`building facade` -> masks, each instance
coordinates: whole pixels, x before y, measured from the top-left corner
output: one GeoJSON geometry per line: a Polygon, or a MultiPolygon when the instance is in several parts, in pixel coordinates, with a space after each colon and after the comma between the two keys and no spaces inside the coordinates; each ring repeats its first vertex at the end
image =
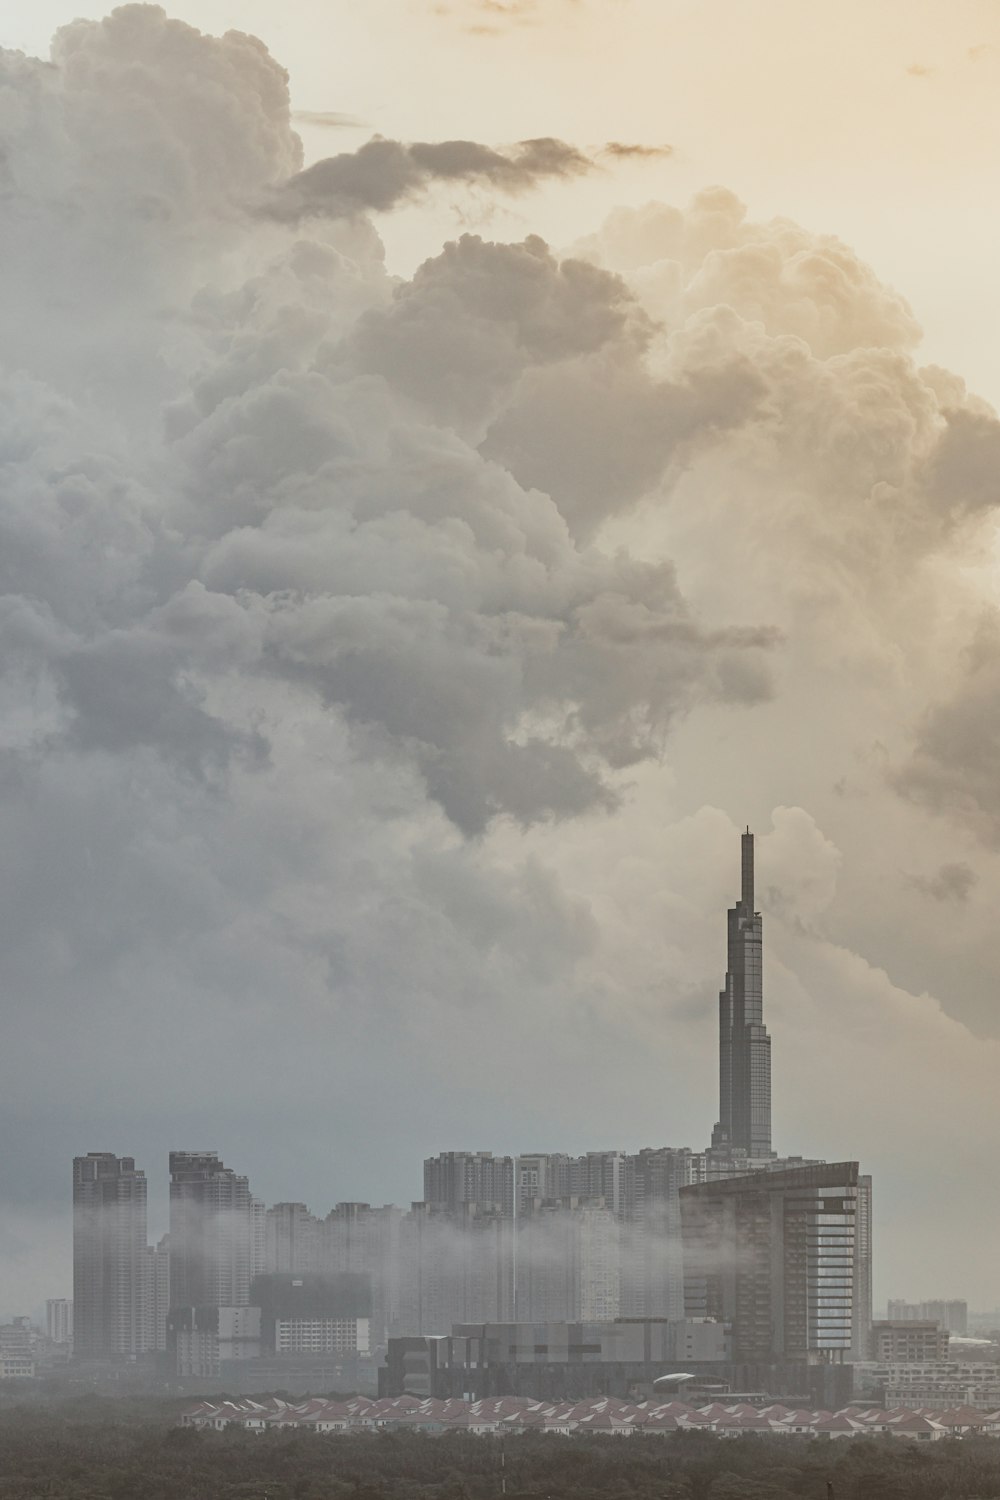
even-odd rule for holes
{"type": "Polygon", "coordinates": [[[855,1339],[856,1232],[860,1176],[857,1163],[851,1162],[764,1173],[687,1187],[680,1192],[687,1316],[713,1318],[731,1325],[733,1356],[735,1362],[799,1361],[836,1364],[849,1360],[855,1339]]]}
{"type": "Polygon", "coordinates": [[[73,1265],[74,1355],[77,1360],[116,1360],[134,1358],[148,1349],[146,1300],[147,1272],[147,1186],[144,1172],[135,1168],[134,1158],[99,1152],[73,1159],[73,1265]]]}
{"type": "Polygon", "coordinates": [[[514,1161],[510,1156],[494,1157],[492,1153],[483,1151],[471,1152],[460,1151],[440,1153],[437,1157],[425,1159],[423,1202],[442,1206],[453,1212],[460,1210],[464,1204],[495,1205],[500,1212],[510,1216],[514,1213],[514,1161]]]}
{"type": "Polygon", "coordinates": [[[895,1365],[914,1362],[924,1364],[948,1360],[950,1335],[937,1321],[899,1320],[877,1320],[872,1324],[868,1359],[879,1364],[895,1365]]]}
{"type": "Polygon", "coordinates": [[[73,1302],[65,1297],[46,1300],[46,1336],[51,1343],[58,1345],[66,1345],[73,1342],[73,1302]]]}
{"type": "Polygon", "coordinates": [[[226,1167],[214,1152],[171,1152],[169,1158],[170,1180],[170,1222],[169,1249],[170,1307],[235,1307],[248,1305],[256,1257],[257,1225],[247,1178],[226,1167]]]}
{"type": "Polygon", "coordinates": [[[965,1337],[968,1333],[968,1306],[965,1300],[933,1300],[913,1303],[900,1299],[893,1299],[888,1302],[887,1317],[891,1322],[908,1321],[936,1322],[954,1336],[965,1337]]]}

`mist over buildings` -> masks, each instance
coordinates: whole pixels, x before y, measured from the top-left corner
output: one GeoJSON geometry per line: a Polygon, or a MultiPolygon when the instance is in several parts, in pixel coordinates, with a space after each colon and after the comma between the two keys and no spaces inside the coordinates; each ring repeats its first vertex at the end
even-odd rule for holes
{"type": "Polygon", "coordinates": [[[918,313],[841,242],[780,219],[760,224],[726,188],[709,187],[687,206],[626,207],[572,248],[459,235],[406,280],[389,273],[372,214],[467,177],[518,190],[587,165],[573,142],[378,144],[307,166],[289,115],[288,77],[259,40],[203,35],[154,6],[129,5],[58,33],[50,62],[5,52],[0,382],[0,637],[3,643],[0,974],[8,1010],[0,1098],[12,1152],[0,1186],[0,1275],[12,1313],[68,1286],[67,1159],[94,1146],[152,1164],[185,1140],[217,1144],[267,1198],[410,1200],[422,1156],[475,1136],[508,1150],[705,1140],[714,1110],[714,1003],[736,827],[761,826],[758,898],[770,921],[769,1024],[783,1063],[775,1135],[798,1150],[861,1156],[880,1184],[878,1263],[906,1295],[993,1298],[994,1203],[979,1192],[995,1156],[997,827],[996,414],[953,373],[920,365],[918,313]],[[961,1245],[963,1283],[941,1285],[961,1245]]]}

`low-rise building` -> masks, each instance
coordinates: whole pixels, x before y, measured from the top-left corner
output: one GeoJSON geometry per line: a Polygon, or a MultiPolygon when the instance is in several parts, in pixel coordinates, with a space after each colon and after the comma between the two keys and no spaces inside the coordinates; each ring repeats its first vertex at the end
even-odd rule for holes
{"type": "Polygon", "coordinates": [[[876,1320],[872,1325],[870,1359],[879,1364],[924,1363],[948,1360],[950,1334],[939,1322],[927,1320],[888,1320],[876,1320]]]}

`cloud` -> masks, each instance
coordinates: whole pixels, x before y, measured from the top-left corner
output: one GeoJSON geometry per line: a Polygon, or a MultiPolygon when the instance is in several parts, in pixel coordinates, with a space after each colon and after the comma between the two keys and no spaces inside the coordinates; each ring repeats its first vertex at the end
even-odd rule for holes
{"type": "Polygon", "coordinates": [[[1000,637],[995,617],[991,615],[980,622],[949,689],[927,706],[916,728],[915,742],[910,756],[891,771],[894,786],[908,798],[970,826],[983,841],[995,847],[1000,839],[1000,800],[993,772],[994,758],[1000,748],[1000,637]]]}
{"type": "Polygon", "coordinates": [[[673,146],[665,144],[657,145],[612,141],[599,148],[599,154],[622,160],[647,160],[668,158],[674,154],[673,146]]]}
{"type": "Polygon", "coordinates": [[[291,112],[291,118],[298,123],[324,128],[362,128],[365,122],[356,116],[346,113],[332,111],[296,110],[291,112]]]}
{"type": "Polygon", "coordinates": [[[908,879],[914,888],[934,900],[943,902],[952,901],[960,903],[966,901],[977,883],[978,875],[966,862],[945,863],[931,876],[911,875],[908,879]]]}
{"type": "Polygon", "coordinates": [[[369,210],[384,212],[426,191],[435,182],[458,182],[487,185],[505,194],[523,193],[546,179],[578,176],[590,170],[592,163],[577,149],[554,138],[527,139],[506,153],[475,142],[459,140],[406,144],[376,136],[356,151],[317,161],[268,195],[261,208],[262,215],[290,224],[311,217],[349,218],[369,210]]]}
{"type": "MultiPolygon", "coordinates": [[[[908,303],[840,241],[780,219],[760,224],[722,187],[686,205],[623,210],[570,250],[462,236],[407,277],[392,277],[369,215],[446,180],[507,192],[587,168],[572,146],[373,143],[303,172],[283,71],[251,37],[208,38],[152,6],[131,5],[59,33],[51,64],[0,55],[9,105],[0,294],[0,978],[10,1013],[0,1089],[6,1132],[33,1145],[10,1160],[4,1222],[48,1225],[73,1151],[110,1147],[136,1156],[159,1182],[166,1148],[204,1140],[246,1169],[269,1198],[330,1195],[329,1139],[352,1139],[337,1163],[335,1197],[414,1196],[424,1148],[461,1144],[470,1117],[496,1149],[585,1147],[620,1131],[623,1145],[702,1143],[713,1123],[713,1020],[739,829],[751,817],[760,831],[780,1139],[789,1150],[877,1156],[899,1265],[916,1254],[901,1192],[915,1150],[963,1221],[953,1147],[921,1105],[931,1087],[984,1173],[996,1148],[992,1055],[955,1016],[989,1020],[996,963],[996,644],[991,628],[995,416],[951,374],[916,363],[920,332],[908,303]],[[983,899],[933,904],[900,870],[976,869],[983,899]],[[920,1086],[884,1105],[887,1050],[920,1086]]],[[[4,1263],[33,1288],[19,1231],[4,1263]]],[[[941,1226],[933,1266],[954,1264],[941,1226]]]]}

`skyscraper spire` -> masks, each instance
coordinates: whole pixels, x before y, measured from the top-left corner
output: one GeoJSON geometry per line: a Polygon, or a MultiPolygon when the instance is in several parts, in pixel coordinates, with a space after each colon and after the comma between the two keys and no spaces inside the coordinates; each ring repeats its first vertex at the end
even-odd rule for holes
{"type": "Polygon", "coordinates": [[[725,985],[719,996],[719,1046],[720,1114],[712,1138],[712,1148],[744,1150],[750,1158],[771,1157],[771,1096],[770,1041],[763,1019],[762,970],[762,918],[754,909],[754,837],[748,827],[741,840],[741,899],[728,913],[728,958],[725,985]]]}

